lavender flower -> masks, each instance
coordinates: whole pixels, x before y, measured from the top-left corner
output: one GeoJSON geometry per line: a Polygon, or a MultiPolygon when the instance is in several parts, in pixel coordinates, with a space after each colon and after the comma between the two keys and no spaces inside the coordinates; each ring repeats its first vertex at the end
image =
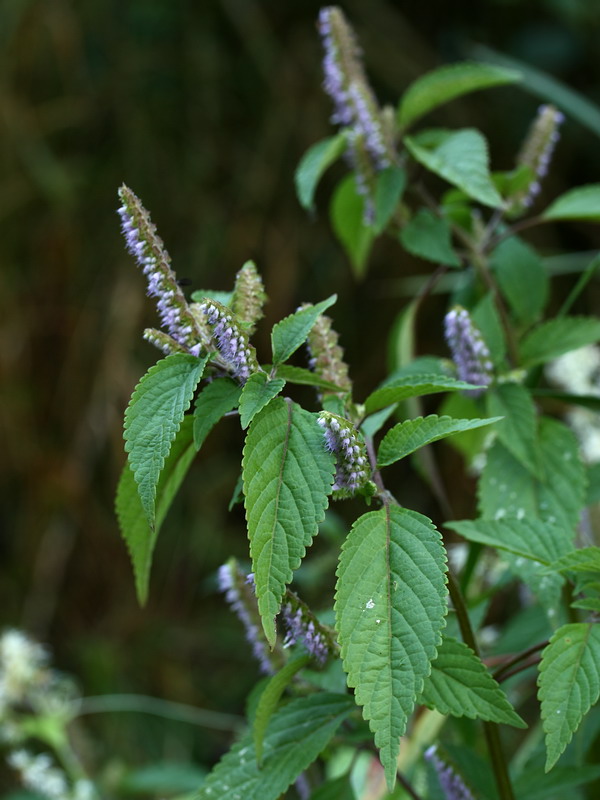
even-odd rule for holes
{"type": "MultiPolygon", "coordinates": [[[[157,307],[162,326],[171,338],[186,351],[198,356],[201,349],[201,338],[193,316],[170,265],[170,258],[146,210],[132,190],[124,185],[118,190],[122,204],[118,210],[127,248],[142,269],[148,281],[147,294],[157,298],[157,307]]],[[[159,343],[154,341],[164,351],[169,343],[165,340],[159,343]]]]}
{"type": "Polygon", "coordinates": [[[307,607],[292,594],[293,601],[288,602],[283,605],[281,611],[282,618],[287,632],[282,647],[287,648],[297,644],[302,644],[309,654],[320,666],[324,666],[333,646],[323,628],[313,616],[307,607]]]}
{"type": "MultiPolygon", "coordinates": [[[[452,358],[456,366],[459,379],[463,381],[485,387],[492,383],[492,371],[493,367],[489,351],[479,330],[475,327],[467,310],[457,305],[445,316],[445,337],[452,354],[452,358]]],[[[483,393],[484,389],[478,389],[467,392],[469,396],[476,397],[483,393]]]]}
{"type": "Polygon", "coordinates": [[[250,374],[258,368],[254,350],[249,343],[247,334],[241,330],[231,311],[225,306],[215,300],[208,299],[198,307],[212,329],[211,339],[221,358],[231,372],[244,383],[250,374]]]}
{"type": "Polygon", "coordinates": [[[365,204],[365,222],[372,223],[373,205],[372,199],[375,172],[390,166],[394,159],[393,138],[392,132],[368,82],[361,61],[361,53],[352,30],[340,9],[334,5],[320,10],[318,25],[325,51],[323,63],[324,77],[324,89],[333,101],[334,111],[331,121],[348,128],[348,156],[356,173],[359,193],[369,198],[365,204]]]}
{"type": "Polygon", "coordinates": [[[560,137],[559,128],[564,120],[564,115],[552,105],[541,105],[538,109],[537,116],[533,123],[517,158],[517,165],[529,167],[533,175],[533,180],[522,190],[509,199],[509,211],[514,216],[524,211],[531,206],[541,190],[540,180],[546,176],[554,149],[560,137]]]}
{"type": "Polygon", "coordinates": [[[439,754],[435,745],[433,745],[426,750],[424,754],[425,759],[435,768],[440,785],[444,793],[446,800],[475,800],[474,796],[465,784],[461,776],[439,754]]]}
{"type": "Polygon", "coordinates": [[[336,454],[336,474],[333,489],[334,495],[340,498],[350,496],[367,483],[369,477],[367,469],[367,457],[365,445],[354,425],[344,418],[330,412],[324,411],[319,413],[318,423],[323,429],[327,449],[336,454]]]}
{"type": "Polygon", "coordinates": [[[280,658],[277,653],[271,653],[269,646],[263,633],[256,601],[254,580],[252,575],[247,576],[240,571],[235,560],[232,559],[219,568],[218,575],[219,587],[225,595],[228,602],[243,624],[246,632],[246,637],[252,646],[252,651],[259,664],[260,671],[270,675],[275,673],[278,666],[275,662],[280,658]]]}

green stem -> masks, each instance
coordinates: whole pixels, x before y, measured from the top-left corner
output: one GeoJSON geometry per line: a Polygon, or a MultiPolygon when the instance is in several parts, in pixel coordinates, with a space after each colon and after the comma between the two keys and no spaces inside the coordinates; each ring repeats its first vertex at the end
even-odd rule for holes
{"type": "MultiPolygon", "coordinates": [[[[494,723],[483,721],[483,727],[489,754],[497,784],[500,800],[515,800],[513,791],[500,739],[498,725],[494,723]]],[[[450,595],[457,617],[463,640],[475,653],[479,655],[478,647],[463,598],[458,585],[452,574],[448,571],[448,583],[450,595]]]]}

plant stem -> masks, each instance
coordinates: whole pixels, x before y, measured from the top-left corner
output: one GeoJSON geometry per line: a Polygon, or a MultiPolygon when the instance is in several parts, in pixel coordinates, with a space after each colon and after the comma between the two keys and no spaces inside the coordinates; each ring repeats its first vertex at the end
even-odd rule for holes
{"type": "Polygon", "coordinates": [[[493,674],[493,676],[497,681],[505,679],[503,673],[507,671],[516,664],[527,659],[527,658],[545,648],[548,644],[548,640],[535,645],[516,655],[502,664],[493,674]]]}
{"type": "MultiPolygon", "coordinates": [[[[489,754],[497,784],[500,800],[514,800],[514,795],[500,739],[498,726],[494,723],[483,721],[483,727],[489,754]]],[[[479,651],[463,598],[458,585],[452,574],[448,571],[448,584],[450,595],[457,617],[464,642],[479,656],[479,651]]]]}

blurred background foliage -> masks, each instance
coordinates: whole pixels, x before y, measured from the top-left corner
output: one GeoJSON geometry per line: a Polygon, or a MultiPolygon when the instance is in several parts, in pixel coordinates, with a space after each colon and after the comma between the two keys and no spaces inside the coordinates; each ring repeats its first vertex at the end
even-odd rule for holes
{"type": "MultiPolygon", "coordinates": [[[[242,713],[244,697],[257,675],[237,622],[216,590],[214,571],[229,556],[247,553],[243,510],[226,511],[239,471],[240,430],[231,419],[209,437],[159,537],[148,607],[138,608],[127,553],[118,536],[112,500],[123,460],[122,415],[134,385],[158,353],[141,339],[142,328],[156,324],[152,302],[145,297],[144,280],[124,249],[115,212],[117,185],[126,181],[148,206],[180,277],[191,278],[192,288],[228,288],[243,261],[254,257],[264,276],[270,301],[257,344],[266,359],[269,326],[305,300],[317,302],[336,290],[341,296],[333,312],[360,399],[385,373],[386,332],[407,299],[400,278],[429,272],[430,266],[402,252],[393,240],[377,243],[365,283],[357,284],[327,222],[327,202],[344,168],[334,168],[319,188],[316,219],[307,219],[294,197],[293,170],[306,147],[331,133],[329,99],[321,92],[320,47],[315,22],[320,4],[307,0],[0,0],[0,426],[2,485],[0,560],[0,624],[23,628],[53,648],[56,666],[77,676],[85,695],[135,692],[223,712],[242,713]]],[[[342,3],[362,42],[368,72],[382,102],[393,102],[413,79],[444,62],[466,58],[478,44],[542,70],[600,104],[600,5],[594,0],[370,1],[342,3]]],[[[132,713],[84,717],[88,737],[81,745],[87,758],[119,772],[122,763],[141,764],[164,758],[210,764],[228,744],[229,732],[132,713]]],[[[437,111],[428,122],[449,127],[479,126],[490,140],[493,168],[507,170],[541,99],[511,86],[469,96],[437,111]]],[[[543,197],[546,201],[571,186],[600,180],[598,134],[579,122],[567,121],[543,197]]],[[[529,234],[545,255],[599,248],[600,230],[590,225],[564,225],[529,234]]],[[[326,542],[316,542],[300,586],[307,599],[326,606],[333,594],[326,542]]],[[[420,320],[421,352],[445,355],[440,320],[447,298],[433,297],[420,320]]],[[[417,478],[399,470],[405,493],[423,512],[436,514],[417,478]]],[[[450,463],[451,490],[469,514],[471,484],[459,484],[450,463]]],[[[594,314],[599,299],[596,282],[575,311],[594,314]]],[[[332,518],[324,539],[344,536],[344,520],[332,518]]],[[[568,274],[557,280],[555,304],[576,279],[568,274]]]]}

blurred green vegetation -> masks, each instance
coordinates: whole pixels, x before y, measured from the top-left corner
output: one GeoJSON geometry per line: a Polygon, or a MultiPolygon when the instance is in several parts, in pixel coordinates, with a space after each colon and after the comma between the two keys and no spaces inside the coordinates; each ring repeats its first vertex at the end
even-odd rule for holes
{"type": "MultiPolygon", "coordinates": [[[[193,288],[228,288],[242,263],[252,256],[263,273],[270,301],[257,344],[265,355],[269,326],[304,300],[319,301],[336,290],[341,297],[333,311],[360,399],[385,370],[385,335],[405,302],[397,279],[429,272],[429,266],[402,253],[392,241],[377,245],[365,284],[357,286],[327,224],[326,203],[343,168],[333,169],[318,192],[318,217],[308,220],[294,198],[293,170],[307,146],[330,133],[330,103],[321,91],[320,46],[314,24],[320,4],[304,0],[80,0],[0,0],[0,440],[2,444],[0,624],[22,627],[54,649],[56,666],[77,676],[86,695],[132,691],[208,709],[239,713],[256,674],[237,622],[215,590],[214,571],[231,553],[243,558],[247,550],[242,510],[226,511],[239,472],[240,431],[231,419],[209,438],[159,538],[147,608],[137,607],[127,552],[119,539],[112,500],[123,459],[122,414],[136,381],[159,354],[140,339],[142,328],[156,324],[152,302],[145,297],[143,278],[123,248],[116,213],[118,184],[126,181],[149,208],[180,276],[190,277],[193,288]]],[[[466,57],[477,43],[551,73],[592,101],[600,102],[600,5],[592,0],[514,0],[406,2],[352,0],[342,4],[362,40],[368,72],[383,102],[394,102],[408,82],[439,64],[466,57]]],[[[229,733],[134,713],[84,716],[81,749],[91,764],[141,764],[164,758],[210,764],[228,744],[229,733]]],[[[435,125],[480,127],[489,137],[494,167],[508,168],[540,100],[517,88],[504,88],[462,99],[431,115],[435,125]]],[[[600,180],[598,138],[582,124],[567,122],[543,196],[547,199],[575,184],[600,180]]],[[[598,249],[600,232],[595,226],[567,225],[530,234],[544,254],[598,249]]],[[[318,560],[327,547],[316,542],[302,587],[308,598],[326,603],[332,595],[331,570],[318,560]]],[[[444,354],[439,320],[446,299],[432,298],[421,321],[421,352],[444,354]]],[[[417,478],[398,470],[405,491],[427,513],[436,513],[417,478]]],[[[575,310],[592,314],[600,307],[597,282],[575,310]]],[[[452,486],[468,513],[470,484],[452,486]]],[[[573,284],[573,275],[557,281],[557,298],[573,284]]],[[[331,537],[343,535],[343,520],[331,521],[331,537]]]]}

